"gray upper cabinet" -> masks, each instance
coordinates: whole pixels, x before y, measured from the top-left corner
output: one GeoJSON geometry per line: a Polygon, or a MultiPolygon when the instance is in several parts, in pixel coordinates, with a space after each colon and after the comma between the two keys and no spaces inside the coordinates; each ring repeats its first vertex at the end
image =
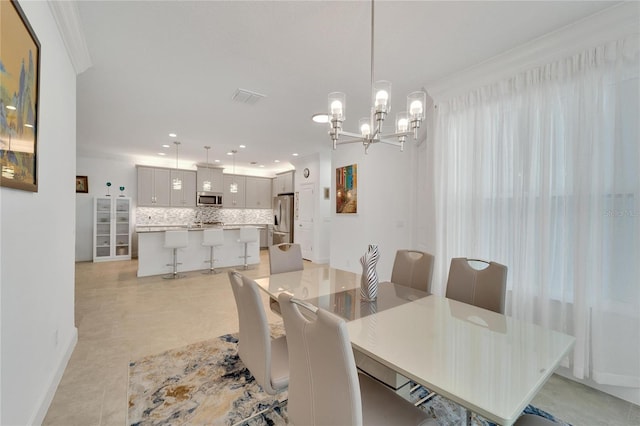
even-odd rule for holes
{"type": "Polygon", "coordinates": [[[246,180],[245,176],[225,174],[223,177],[223,208],[245,208],[245,190],[246,180]],[[235,182],[237,185],[237,192],[233,193],[230,190],[230,185],[235,182]]]}
{"type": "Polygon", "coordinates": [[[196,207],[196,171],[174,169],[170,171],[171,177],[171,189],[170,191],[171,195],[170,199],[172,207],[196,207]],[[175,179],[180,179],[181,183],[179,187],[174,185],[173,183],[175,179]]]}
{"type": "Polygon", "coordinates": [[[272,178],[252,177],[246,176],[246,191],[245,204],[246,208],[255,208],[270,209],[272,201],[272,178]]]}
{"type": "Polygon", "coordinates": [[[294,193],[294,175],[295,171],[289,171],[283,173],[277,174],[273,181],[273,190],[272,195],[275,196],[282,193],[294,193]]]}
{"type": "Polygon", "coordinates": [[[166,169],[149,167],[137,167],[137,205],[141,207],[145,206],[150,207],[166,207],[170,206],[170,170],[166,169]]]}
{"type": "Polygon", "coordinates": [[[221,193],[223,192],[223,169],[221,168],[214,167],[198,166],[197,171],[197,186],[196,191],[198,192],[207,191],[221,193]],[[205,190],[203,186],[205,181],[211,181],[211,190],[205,190]]]}

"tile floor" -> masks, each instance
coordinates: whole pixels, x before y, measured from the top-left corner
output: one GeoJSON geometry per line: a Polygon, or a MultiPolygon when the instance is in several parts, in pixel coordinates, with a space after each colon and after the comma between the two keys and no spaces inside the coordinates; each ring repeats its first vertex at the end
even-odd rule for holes
{"type": "MultiPolygon", "coordinates": [[[[43,424],[65,426],[126,425],[127,403],[128,361],[141,357],[238,330],[236,307],[226,273],[206,275],[191,271],[181,280],[164,280],[158,276],[137,279],[136,275],[137,261],[126,261],[98,263],[83,262],[76,264],[76,323],[79,339],[43,424]]],[[[558,376],[553,376],[533,401],[535,405],[575,425],[640,425],[640,407],[628,403],[558,376]]],[[[248,271],[247,275],[257,278],[268,274],[268,253],[262,250],[260,265],[248,271]]],[[[267,309],[269,320],[275,321],[279,319],[267,309]]],[[[306,269],[319,266],[305,261],[306,269]]]]}

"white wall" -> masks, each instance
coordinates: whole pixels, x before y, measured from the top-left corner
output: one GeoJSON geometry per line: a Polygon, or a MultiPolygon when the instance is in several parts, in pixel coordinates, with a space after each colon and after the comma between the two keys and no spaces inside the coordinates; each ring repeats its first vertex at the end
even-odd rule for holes
{"type": "MultiPolygon", "coordinates": [[[[329,150],[328,148],[321,153],[316,153],[308,156],[302,157],[292,161],[296,169],[295,182],[295,192],[300,192],[300,184],[310,184],[314,185],[315,204],[314,214],[313,251],[313,256],[310,260],[316,263],[329,263],[330,236],[331,228],[330,199],[324,199],[324,187],[330,188],[331,184],[331,167],[329,150]],[[308,178],[304,178],[302,171],[306,168],[310,169],[310,173],[308,178]]],[[[298,229],[298,223],[294,222],[295,229],[298,229]]],[[[297,241],[295,233],[293,238],[297,241]]]]}
{"type": "Polygon", "coordinates": [[[412,140],[405,144],[404,152],[393,146],[378,144],[369,148],[369,153],[365,156],[363,146],[356,144],[341,146],[332,153],[331,207],[332,211],[330,257],[330,266],[361,273],[362,269],[359,260],[370,244],[378,244],[380,256],[377,266],[378,277],[382,280],[389,280],[396,251],[403,248],[412,248],[411,227],[413,215],[412,208],[412,199],[414,192],[414,162],[412,158],[416,153],[416,147],[412,140]],[[358,206],[358,214],[335,214],[335,168],[351,164],[358,164],[357,188],[358,206]]]}
{"type": "Polygon", "coordinates": [[[0,268],[1,320],[1,406],[0,423],[4,425],[40,424],[43,419],[77,339],[77,330],[74,324],[75,157],[76,75],[47,3],[22,1],[21,5],[41,43],[40,94],[38,133],[38,192],[34,193],[4,188],[0,188],[0,225],[2,230],[0,268]]]}
{"type": "MultiPolygon", "coordinates": [[[[119,186],[125,186],[124,194],[132,199],[132,217],[135,217],[135,211],[137,196],[137,173],[133,159],[121,158],[109,158],[103,157],[99,158],[86,156],[77,156],[76,175],[88,176],[89,193],[76,193],[76,222],[75,261],[91,261],[93,254],[92,248],[93,228],[93,201],[95,196],[103,196],[107,194],[106,182],[111,182],[110,195],[115,196],[120,195],[119,186]]],[[[137,257],[137,235],[132,233],[132,255],[137,257]]],[[[135,224],[132,224],[132,231],[135,224]]]]}

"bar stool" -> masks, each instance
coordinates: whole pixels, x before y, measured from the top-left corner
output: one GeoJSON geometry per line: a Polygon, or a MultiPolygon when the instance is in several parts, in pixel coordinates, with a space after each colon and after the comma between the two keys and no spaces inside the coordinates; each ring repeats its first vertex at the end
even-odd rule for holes
{"type": "Polygon", "coordinates": [[[164,247],[169,248],[173,250],[173,264],[167,264],[167,266],[173,266],[173,270],[172,274],[166,275],[162,278],[168,279],[172,279],[181,278],[185,275],[178,275],[177,269],[177,265],[182,263],[177,263],[177,252],[179,248],[186,248],[188,245],[188,230],[176,230],[174,231],[165,231],[165,240],[164,247]]]}
{"type": "Polygon", "coordinates": [[[203,232],[203,239],[202,246],[206,246],[210,247],[210,256],[208,261],[205,262],[210,263],[210,269],[202,274],[214,274],[219,272],[214,269],[214,261],[218,259],[214,259],[214,247],[218,247],[224,245],[224,233],[223,229],[205,229],[203,232]]]}
{"type": "Polygon", "coordinates": [[[248,264],[247,260],[249,256],[248,253],[248,244],[250,243],[257,242],[259,237],[258,229],[255,227],[240,227],[240,236],[238,242],[244,244],[244,255],[239,257],[244,259],[244,270],[248,269],[248,264]]]}

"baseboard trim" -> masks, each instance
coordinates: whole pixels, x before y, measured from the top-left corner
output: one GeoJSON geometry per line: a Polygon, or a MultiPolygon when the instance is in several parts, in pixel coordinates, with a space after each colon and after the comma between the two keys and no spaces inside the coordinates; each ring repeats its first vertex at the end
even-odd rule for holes
{"type": "Polygon", "coordinates": [[[42,397],[37,409],[28,423],[30,425],[41,425],[43,422],[52,401],[55,395],[55,393],[78,340],[78,331],[77,327],[73,327],[73,331],[71,337],[68,342],[66,349],[56,369],[52,375],[46,392],[42,397]]]}

